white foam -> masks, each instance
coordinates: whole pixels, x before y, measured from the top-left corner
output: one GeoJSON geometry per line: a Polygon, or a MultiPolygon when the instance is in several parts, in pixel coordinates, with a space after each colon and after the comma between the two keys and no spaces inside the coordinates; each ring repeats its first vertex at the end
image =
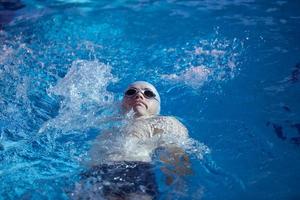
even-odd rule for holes
{"type": "Polygon", "coordinates": [[[90,165],[95,165],[103,163],[107,163],[117,161],[136,161],[151,162],[156,153],[155,149],[159,148],[178,147],[184,150],[188,154],[197,158],[198,159],[202,159],[205,154],[210,153],[208,147],[201,143],[188,137],[185,128],[182,128],[180,124],[176,124],[170,117],[160,117],[144,120],[132,121],[132,119],[124,119],[122,123],[119,124],[119,126],[101,133],[94,142],[89,154],[91,158],[87,164],[90,165]],[[154,134],[153,130],[160,130],[159,133],[154,134]]]}
{"type": "Polygon", "coordinates": [[[107,108],[109,105],[113,103],[114,98],[113,94],[107,91],[108,84],[116,81],[117,80],[111,73],[111,67],[97,60],[92,61],[82,60],[75,60],[72,64],[68,72],[63,79],[59,80],[56,85],[48,89],[49,95],[57,95],[63,98],[60,104],[59,114],[55,118],[48,121],[42,127],[39,132],[43,131],[47,128],[57,128],[65,131],[69,130],[84,129],[90,126],[93,126],[98,119],[95,113],[99,110],[107,108]]]}
{"type": "Polygon", "coordinates": [[[236,73],[239,71],[238,68],[239,63],[238,58],[241,53],[238,48],[243,44],[235,39],[231,41],[227,40],[215,39],[213,40],[202,40],[197,44],[192,47],[188,42],[187,47],[175,48],[170,48],[165,50],[165,53],[172,57],[179,57],[175,63],[173,69],[176,72],[161,75],[161,78],[169,83],[174,84],[183,84],[191,87],[197,89],[201,88],[206,82],[216,83],[229,80],[235,77],[236,73]]]}
{"type": "Polygon", "coordinates": [[[178,74],[167,74],[160,76],[165,80],[167,80],[175,82],[181,82],[185,84],[189,85],[195,88],[201,87],[207,79],[210,73],[211,73],[210,69],[209,69],[204,66],[198,66],[194,67],[191,67],[186,69],[182,71],[177,75],[178,74]]]}
{"type": "Polygon", "coordinates": [[[14,52],[13,48],[9,47],[11,46],[3,45],[1,50],[0,59],[0,64],[4,64],[13,54],[14,52]]]}

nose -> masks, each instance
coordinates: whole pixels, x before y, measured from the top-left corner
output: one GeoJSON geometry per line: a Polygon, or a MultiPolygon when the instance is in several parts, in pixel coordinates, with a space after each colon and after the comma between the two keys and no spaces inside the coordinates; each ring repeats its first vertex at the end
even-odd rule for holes
{"type": "Polygon", "coordinates": [[[135,94],[135,99],[144,99],[144,97],[142,93],[143,92],[138,91],[136,95],[135,94]]]}

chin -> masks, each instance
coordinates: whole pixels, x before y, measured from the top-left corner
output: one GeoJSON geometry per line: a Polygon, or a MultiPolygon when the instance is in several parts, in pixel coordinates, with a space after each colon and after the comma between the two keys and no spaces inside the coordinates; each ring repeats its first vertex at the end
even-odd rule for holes
{"type": "Polygon", "coordinates": [[[133,109],[135,113],[135,115],[140,117],[141,116],[148,116],[148,112],[145,111],[145,110],[138,107],[136,107],[133,109]]]}

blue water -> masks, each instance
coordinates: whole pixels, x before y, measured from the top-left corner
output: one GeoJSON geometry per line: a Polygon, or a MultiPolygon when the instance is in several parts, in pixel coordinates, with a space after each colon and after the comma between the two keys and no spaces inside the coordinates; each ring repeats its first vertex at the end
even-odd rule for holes
{"type": "Polygon", "coordinates": [[[109,125],[98,121],[113,114],[126,86],[136,80],[146,80],[157,86],[162,98],[162,115],[175,115],[187,126],[191,137],[207,146],[210,150],[209,159],[202,159],[198,152],[190,154],[194,174],[183,179],[179,191],[175,187],[164,185],[163,177],[157,174],[162,199],[300,199],[299,185],[300,181],[300,23],[300,2],[290,0],[270,1],[247,0],[197,1],[166,0],[162,1],[139,0],[135,1],[58,0],[54,1],[24,0],[20,9],[5,8],[0,2],[0,190],[0,199],[67,199],[83,168],[82,162],[86,159],[89,147],[101,129],[109,125]]]}

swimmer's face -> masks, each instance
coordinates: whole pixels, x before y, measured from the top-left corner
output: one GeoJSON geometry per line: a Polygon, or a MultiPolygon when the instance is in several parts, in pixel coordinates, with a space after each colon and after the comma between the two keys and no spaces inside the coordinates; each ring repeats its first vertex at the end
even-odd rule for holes
{"type": "Polygon", "coordinates": [[[146,82],[141,81],[133,83],[129,86],[125,92],[123,99],[122,105],[125,111],[127,112],[131,110],[133,110],[135,114],[136,117],[146,116],[150,116],[159,114],[160,108],[160,99],[159,95],[153,85],[150,84],[146,82]]]}

